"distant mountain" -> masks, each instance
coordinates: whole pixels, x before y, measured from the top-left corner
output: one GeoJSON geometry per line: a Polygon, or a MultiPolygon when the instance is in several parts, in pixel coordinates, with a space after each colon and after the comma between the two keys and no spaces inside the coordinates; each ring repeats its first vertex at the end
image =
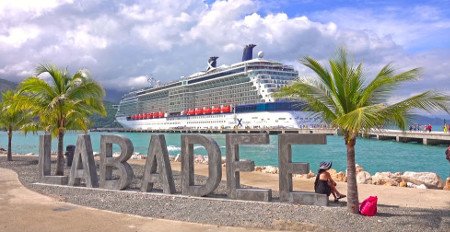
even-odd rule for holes
{"type": "Polygon", "coordinates": [[[90,120],[94,123],[92,127],[93,128],[121,128],[122,126],[118,123],[115,120],[115,116],[117,109],[113,108],[114,103],[108,101],[104,101],[104,104],[106,108],[107,114],[106,118],[105,116],[104,118],[98,115],[94,115],[90,117],[90,120]]]}
{"type": "Polygon", "coordinates": [[[6,90],[12,89],[16,88],[17,84],[18,83],[16,83],[3,79],[0,78],[0,93],[6,90]]]}
{"type": "Polygon", "coordinates": [[[432,117],[416,115],[410,122],[412,124],[420,124],[425,125],[423,124],[440,125],[444,125],[444,121],[448,124],[450,124],[450,115],[447,115],[447,117],[443,116],[437,117],[432,117]]]}
{"type": "Polygon", "coordinates": [[[115,103],[118,103],[124,94],[128,92],[124,91],[121,91],[112,89],[105,89],[106,95],[104,100],[107,101],[115,103]]]}

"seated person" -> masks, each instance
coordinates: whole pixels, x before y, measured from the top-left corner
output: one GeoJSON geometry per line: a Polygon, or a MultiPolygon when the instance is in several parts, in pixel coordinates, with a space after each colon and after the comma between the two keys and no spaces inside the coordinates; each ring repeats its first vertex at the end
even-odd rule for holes
{"type": "Polygon", "coordinates": [[[314,188],[316,193],[327,194],[325,195],[330,196],[332,193],[335,199],[333,200],[336,202],[340,199],[341,199],[347,196],[346,195],[339,193],[337,189],[336,188],[336,182],[332,180],[331,175],[326,171],[331,168],[332,164],[332,162],[321,162],[320,165],[316,179],[314,184],[314,188]]]}

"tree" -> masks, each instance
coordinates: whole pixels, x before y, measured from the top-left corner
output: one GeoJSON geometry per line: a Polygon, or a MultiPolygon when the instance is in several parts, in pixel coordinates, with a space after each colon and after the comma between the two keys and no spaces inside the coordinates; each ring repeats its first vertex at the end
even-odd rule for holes
{"type": "Polygon", "coordinates": [[[33,128],[33,117],[30,111],[18,108],[16,104],[18,99],[18,96],[11,89],[2,93],[2,102],[0,102],[0,128],[5,128],[7,132],[8,139],[7,158],[8,161],[12,161],[12,141],[13,131],[18,130],[23,130],[26,132],[33,128]]]}
{"type": "Polygon", "coordinates": [[[418,68],[397,74],[391,65],[385,65],[371,81],[365,82],[362,63],[356,66],[348,60],[345,49],[339,49],[336,58],[329,60],[329,69],[325,68],[316,60],[310,57],[303,58],[301,62],[315,73],[315,77],[311,77],[302,79],[282,88],[275,96],[280,97],[288,97],[300,99],[308,103],[308,109],[321,115],[327,123],[342,130],[347,151],[347,193],[348,201],[347,208],[354,213],[358,213],[359,205],[355,165],[355,147],[357,135],[361,131],[380,127],[388,123],[393,124],[404,130],[414,110],[424,110],[429,112],[435,110],[443,110],[449,113],[450,98],[446,95],[432,91],[427,91],[395,103],[391,103],[388,101],[394,90],[402,84],[419,78],[421,72],[418,68]]]}
{"type": "Polygon", "coordinates": [[[21,103],[23,107],[31,109],[39,118],[39,122],[46,132],[51,132],[53,135],[58,137],[58,147],[56,175],[64,175],[64,170],[63,141],[66,129],[80,130],[87,131],[90,125],[89,116],[96,113],[105,116],[106,112],[103,102],[103,98],[105,94],[104,90],[100,85],[90,78],[87,70],[79,70],[72,76],[68,73],[67,69],[60,69],[54,65],[39,65],[36,70],[36,75],[28,78],[19,84],[19,91],[23,97],[21,103]],[[40,77],[46,75],[50,77],[50,84],[40,77]]]}

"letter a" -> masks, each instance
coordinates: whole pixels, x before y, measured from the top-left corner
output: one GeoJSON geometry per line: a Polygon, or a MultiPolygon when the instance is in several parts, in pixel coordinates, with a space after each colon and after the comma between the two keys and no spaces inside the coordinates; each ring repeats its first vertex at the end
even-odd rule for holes
{"type": "Polygon", "coordinates": [[[75,151],[74,153],[73,164],[71,168],[68,185],[72,186],[79,185],[82,178],[84,178],[86,182],[86,186],[89,187],[94,188],[98,187],[98,180],[91,142],[90,135],[85,134],[81,135],[78,135],[78,138],[75,151]]]}
{"type": "Polygon", "coordinates": [[[164,193],[171,194],[175,193],[175,187],[171,168],[168,154],[167,147],[164,135],[158,134],[160,135],[152,135],[148,150],[147,160],[144,169],[144,173],[142,183],[141,191],[148,192],[153,189],[153,184],[157,182],[161,183],[164,193]],[[156,171],[159,170],[159,173],[156,171]],[[159,168],[156,167],[159,166],[159,168]]]}

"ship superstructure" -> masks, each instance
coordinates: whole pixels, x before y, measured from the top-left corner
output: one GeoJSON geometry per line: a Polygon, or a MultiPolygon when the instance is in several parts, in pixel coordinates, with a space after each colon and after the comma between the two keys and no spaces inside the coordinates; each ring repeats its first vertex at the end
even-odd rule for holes
{"type": "Polygon", "coordinates": [[[208,61],[208,67],[206,71],[193,74],[187,77],[161,85],[157,85],[125,94],[120,102],[116,116],[118,122],[126,128],[147,129],[192,128],[277,127],[292,127],[296,128],[317,126],[321,124],[320,118],[314,117],[308,112],[300,111],[305,106],[301,103],[285,101],[279,102],[272,96],[273,92],[297,79],[299,73],[291,66],[264,59],[262,52],[258,52],[258,58],[253,59],[253,49],[255,45],[252,44],[245,46],[241,62],[227,66],[223,65],[218,67],[217,62],[218,57],[210,57],[208,61]]]}

